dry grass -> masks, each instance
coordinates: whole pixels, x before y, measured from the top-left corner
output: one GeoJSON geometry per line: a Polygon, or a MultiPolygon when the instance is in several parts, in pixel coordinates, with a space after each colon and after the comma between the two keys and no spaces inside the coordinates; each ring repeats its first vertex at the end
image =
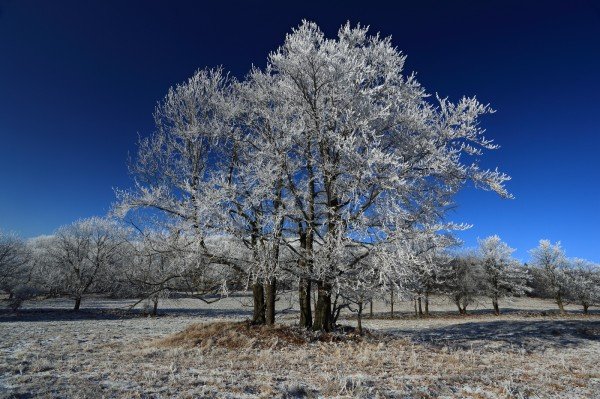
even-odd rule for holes
{"type": "Polygon", "coordinates": [[[273,328],[248,326],[237,313],[216,309],[214,313],[235,315],[231,317],[204,317],[181,312],[157,318],[72,318],[58,314],[46,319],[29,315],[0,320],[0,397],[121,398],[186,398],[198,397],[239,398],[363,397],[420,398],[595,398],[600,391],[600,318],[596,316],[574,316],[563,318],[513,314],[496,318],[485,315],[462,317],[441,317],[426,319],[365,320],[364,324],[376,335],[367,339],[323,339],[317,334],[305,333],[290,325],[279,325],[273,328]]]}
{"type": "Polygon", "coordinates": [[[286,324],[276,324],[272,326],[263,326],[253,325],[247,321],[235,322],[200,323],[191,325],[182,331],[157,341],[157,347],[183,347],[188,348],[199,347],[204,349],[214,346],[230,349],[252,348],[271,349],[282,349],[291,346],[300,346],[316,342],[361,342],[367,337],[374,337],[369,333],[362,336],[355,332],[353,328],[343,328],[338,331],[330,333],[325,333],[310,331],[300,327],[286,324]]]}

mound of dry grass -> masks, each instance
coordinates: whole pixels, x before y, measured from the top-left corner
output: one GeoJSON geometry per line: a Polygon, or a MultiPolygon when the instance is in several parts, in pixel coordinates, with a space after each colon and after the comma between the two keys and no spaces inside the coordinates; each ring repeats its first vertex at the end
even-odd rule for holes
{"type": "Polygon", "coordinates": [[[205,348],[216,346],[229,349],[256,348],[262,349],[266,348],[277,349],[292,346],[301,346],[316,342],[361,342],[374,336],[369,333],[362,335],[356,333],[353,328],[343,327],[331,333],[315,332],[300,327],[281,324],[270,326],[253,325],[247,321],[241,322],[221,322],[192,324],[184,330],[158,341],[158,347],[198,347],[205,348]]]}

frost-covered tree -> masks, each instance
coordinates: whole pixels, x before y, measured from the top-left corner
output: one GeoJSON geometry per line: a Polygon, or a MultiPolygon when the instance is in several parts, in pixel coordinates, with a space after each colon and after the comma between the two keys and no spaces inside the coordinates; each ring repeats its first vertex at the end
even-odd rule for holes
{"type": "MultiPolygon", "coordinates": [[[[254,78],[252,86],[234,83],[220,69],[199,71],[187,81],[171,89],[155,111],[156,130],[153,136],[140,140],[137,158],[131,167],[135,180],[135,189],[118,193],[119,203],[116,210],[124,215],[132,209],[147,208],[157,210],[165,214],[171,230],[178,229],[195,244],[186,248],[186,252],[195,251],[194,257],[205,259],[199,263],[206,266],[218,260],[223,266],[246,272],[253,289],[255,300],[253,321],[257,323],[274,322],[275,296],[279,247],[282,234],[282,181],[281,164],[283,158],[274,146],[283,133],[268,123],[270,119],[283,119],[279,109],[269,106],[269,96],[257,96],[261,82],[254,78]],[[251,255],[251,262],[247,258],[247,251],[240,251],[238,257],[221,256],[205,243],[213,236],[226,236],[243,243],[251,255]],[[239,260],[246,266],[240,269],[239,260]]],[[[202,272],[195,267],[194,274],[202,272]]]]}
{"type": "Polygon", "coordinates": [[[0,230],[0,289],[8,294],[10,300],[15,293],[15,289],[22,285],[26,284],[29,276],[27,265],[29,260],[29,256],[25,242],[13,234],[4,233],[0,230]]]}
{"type": "Polygon", "coordinates": [[[0,231],[0,290],[8,294],[8,300],[9,306],[15,310],[21,305],[24,300],[29,299],[37,293],[31,282],[31,252],[27,244],[21,239],[15,235],[0,231]]]}
{"type": "Polygon", "coordinates": [[[480,116],[489,112],[489,107],[480,104],[473,98],[464,98],[457,104],[438,98],[437,104],[428,101],[426,93],[413,76],[403,73],[405,56],[392,46],[391,39],[368,35],[368,29],[361,27],[342,26],[336,39],[327,39],[314,23],[305,22],[286,37],[285,44],[269,56],[269,66],[265,72],[274,76],[278,89],[275,101],[283,101],[292,112],[296,128],[291,130],[293,146],[286,167],[288,171],[288,189],[295,202],[294,216],[300,233],[311,235],[314,247],[305,249],[306,262],[312,269],[307,272],[318,288],[317,311],[314,321],[316,329],[329,329],[332,283],[337,276],[353,269],[355,263],[334,262],[333,250],[343,244],[348,250],[363,247],[367,252],[381,244],[402,238],[405,231],[436,220],[466,180],[473,180],[479,186],[509,197],[503,186],[508,177],[496,171],[481,170],[476,163],[463,164],[464,157],[481,155],[484,150],[498,147],[485,138],[477,122],[480,116]]]}
{"type": "Polygon", "coordinates": [[[270,54],[265,70],[253,69],[241,83],[230,80],[219,70],[200,70],[190,80],[170,90],[155,112],[157,131],[150,137],[140,141],[138,155],[131,168],[136,179],[134,190],[119,193],[119,209],[124,213],[133,208],[147,207],[160,211],[196,241],[199,255],[215,258],[204,242],[212,235],[229,234],[245,244],[252,256],[248,272],[255,298],[255,314],[260,319],[263,302],[266,322],[273,323],[276,280],[286,274],[299,279],[301,325],[319,330],[331,330],[334,320],[332,296],[337,292],[336,281],[348,276],[372,276],[374,263],[365,261],[376,251],[382,260],[375,269],[385,291],[395,281],[404,260],[383,256],[382,248],[392,248],[395,241],[404,242],[415,231],[428,229],[436,224],[466,181],[509,198],[503,184],[510,178],[496,170],[482,170],[478,165],[478,157],[498,147],[485,137],[478,119],[492,110],[471,97],[455,103],[440,97],[433,101],[412,75],[404,73],[405,56],[392,46],[391,39],[368,35],[368,28],[343,25],[334,39],[326,38],[315,23],[305,22],[288,34],[282,46],[270,54]],[[318,292],[314,318],[311,311],[310,292],[314,285],[318,292]]]}
{"type": "Polygon", "coordinates": [[[587,314],[590,306],[596,305],[600,304],[600,266],[584,259],[576,258],[571,260],[570,259],[571,267],[568,273],[569,273],[572,285],[571,296],[581,304],[584,313],[587,314]]]}
{"type": "Polygon", "coordinates": [[[405,292],[409,293],[411,298],[415,303],[415,315],[422,316],[424,315],[429,316],[429,297],[438,287],[441,276],[442,268],[449,260],[444,254],[444,250],[448,247],[457,243],[451,236],[435,234],[435,231],[418,231],[414,236],[407,240],[406,244],[405,255],[398,257],[403,260],[402,280],[400,284],[405,292]]]}
{"type": "Polygon", "coordinates": [[[115,270],[119,264],[127,260],[123,258],[123,250],[128,244],[129,230],[123,227],[113,220],[96,217],[83,219],[58,229],[54,235],[40,238],[35,244],[36,248],[34,252],[37,271],[40,281],[44,283],[44,288],[54,294],[70,296],[75,302],[74,310],[79,310],[83,296],[94,290],[100,290],[103,285],[109,284],[114,276],[109,272],[115,270]]]}
{"type": "Polygon", "coordinates": [[[479,240],[479,258],[481,263],[483,283],[482,286],[483,294],[492,300],[495,315],[500,315],[499,300],[508,296],[520,296],[526,293],[529,289],[527,285],[529,279],[526,271],[512,256],[515,250],[502,241],[499,236],[495,235],[479,240]]]}
{"type": "Polygon", "coordinates": [[[530,251],[532,265],[540,270],[540,279],[537,283],[541,285],[556,302],[559,308],[561,314],[565,314],[564,302],[568,295],[570,284],[570,278],[567,272],[568,266],[568,261],[559,241],[553,245],[549,240],[541,239],[538,246],[530,251]]]}
{"type": "Polygon", "coordinates": [[[121,284],[119,286],[121,296],[135,297],[140,299],[134,306],[143,301],[150,301],[152,305],[151,316],[157,316],[159,300],[168,297],[175,286],[174,280],[180,277],[180,272],[176,266],[179,252],[176,245],[171,245],[169,236],[152,231],[135,237],[130,243],[130,255],[128,261],[122,264],[119,275],[121,284]]]}
{"type": "Polygon", "coordinates": [[[442,265],[439,278],[439,283],[440,291],[448,296],[448,297],[457,307],[460,314],[467,314],[467,308],[476,301],[481,292],[483,278],[482,277],[482,271],[476,255],[471,253],[456,254],[450,261],[442,265]]]}
{"type": "MultiPolygon", "coordinates": [[[[231,285],[239,284],[232,275],[222,275],[222,263],[214,263],[209,259],[203,256],[197,257],[194,240],[188,236],[182,235],[180,231],[157,230],[147,229],[139,232],[130,240],[128,261],[120,265],[119,280],[120,295],[140,299],[133,306],[145,301],[151,303],[150,314],[156,317],[160,300],[168,297],[175,292],[185,292],[192,297],[209,302],[205,297],[209,294],[218,294],[229,289],[223,283],[231,285]]],[[[206,240],[205,245],[222,259],[228,257],[239,256],[239,246],[233,249],[226,238],[221,237],[218,243],[212,239],[206,240]]]]}

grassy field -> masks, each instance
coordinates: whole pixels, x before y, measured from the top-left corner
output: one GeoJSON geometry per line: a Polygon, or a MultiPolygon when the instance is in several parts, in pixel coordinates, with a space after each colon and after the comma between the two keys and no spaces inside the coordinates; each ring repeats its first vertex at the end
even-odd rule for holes
{"type": "MultiPolygon", "coordinates": [[[[485,302],[478,304],[468,316],[457,316],[452,306],[439,297],[432,305],[433,316],[426,319],[413,318],[410,303],[398,303],[396,318],[390,320],[386,303],[375,304],[375,318],[366,317],[363,324],[370,332],[364,337],[338,340],[311,335],[311,342],[305,343],[287,339],[287,334],[300,332],[291,327],[247,331],[236,324],[250,316],[249,297],[229,297],[210,306],[191,299],[167,300],[162,303],[161,316],[154,318],[144,317],[140,311],[128,311],[131,301],[89,298],[78,313],[69,311],[70,302],[61,299],[28,302],[17,315],[3,310],[0,314],[0,398],[55,397],[72,398],[123,397],[127,398],[214,397],[232,398],[273,397],[299,398],[303,397],[484,398],[600,398],[600,314],[582,315],[576,307],[571,307],[569,316],[558,317],[551,301],[521,299],[505,304],[503,316],[494,317],[485,302]],[[190,339],[180,339],[182,330],[199,323],[187,332],[190,339]]],[[[278,304],[283,313],[277,317],[284,326],[291,325],[298,319],[293,298],[283,296],[278,304]]],[[[352,315],[345,314],[341,324],[356,325],[352,315]]]]}

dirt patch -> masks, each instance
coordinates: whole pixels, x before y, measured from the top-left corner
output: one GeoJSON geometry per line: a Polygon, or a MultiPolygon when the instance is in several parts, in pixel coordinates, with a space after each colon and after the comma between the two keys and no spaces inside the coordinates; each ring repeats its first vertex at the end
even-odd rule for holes
{"type": "Polygon", "coordinates": [[[300,346],[318,342],[361,342],[374,339],[374,335],[368,331],[362,335],[358,334],[352,327],[341,327],[335,331],[327,333],[311,331],[297,326],[283,325],[265,326],[253,325],[247,321],[242,322],[222,322],[198,324],[192,324],[184,330],[158,341],[158,346],[169,347],[200,347],[204,348],[215,346],[231,349],[250,348],[258,348],[263,349],[268,348],[275,349],[293,346],[300,346]]]}

